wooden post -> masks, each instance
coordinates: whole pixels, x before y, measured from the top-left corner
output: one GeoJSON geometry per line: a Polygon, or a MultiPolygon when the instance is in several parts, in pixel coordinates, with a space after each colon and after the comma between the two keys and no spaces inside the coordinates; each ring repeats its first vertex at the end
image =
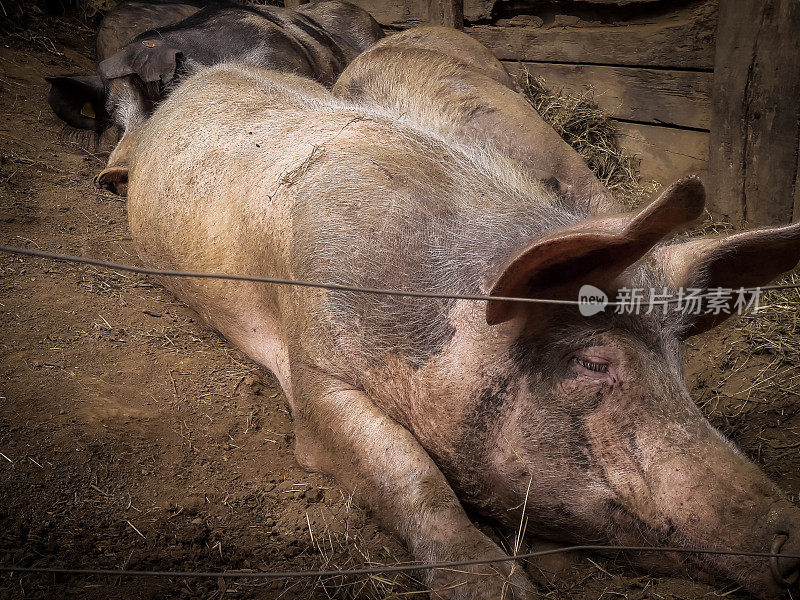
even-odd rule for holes
{"type": "Polygon", "coordinates": [[[800,146],[800,127],[798,109],[800,100],[800,2],[796,0],[720,0],[715,59],[709,156],[709,208],[715,216],[723,215],[739,226],[755,226],[785,223],[800,216],[800,194],[798,178],[798,150],[800,146]]]}
{"type": "Polygon", "coordinates": [[[464,19],[463,0],[429,0],[429,20],[431,24],[457,28],[462,30],[464,26],[464,19]]]}

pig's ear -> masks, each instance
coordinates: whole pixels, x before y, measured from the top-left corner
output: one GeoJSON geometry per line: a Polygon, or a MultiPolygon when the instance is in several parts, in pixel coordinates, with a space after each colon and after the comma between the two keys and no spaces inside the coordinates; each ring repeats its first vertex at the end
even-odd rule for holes
{"type": "Polygon", "coordinates": [[[99,131],[107,116],[105,112],[105,91],[100,76],[63,75],[65,76],[48,76],[44,78],[51,85],[48,95],[47,100],[54,113],[69,125],[76,128],[99,131]]]}
{"type": "MultiPolygon", "coordinates": [[[[792,269],[800,262],[800,222],[787,226],[747,231],[724,237],[705,237],[659,248],[655,254],[670,284],[677,288],[723,288],[735,290],[741,287],[748,288],[765,285],[783,273],[792,269]]],[[[699,334],[721,323],[733,312],[735,297],[733,293],[734,298],[729,302],[728,310],[716,315],[691,315],[692,320],[685,335],[689,336],[699,334]]]]}
{"type": "Polygon", "coordinates": [[[145,83],[159,82],[164,84],[168,82],[174,77],[177,67],[177,62],[181,52],[167,45],[162,40],[150,40],[146,39],[132,42],[115,54],[100,63],[99,70],[102,77],[107,80],[132,75],[136,75],[145,83]]]}
{"type": "MultiPolygon", "coordinates": [[[[489,294],[493,296],[553,298],[575,300],[582,284],[590,284],[601,288],[638,260],[665,236],[699,217],[704,207],[705,191],[699,179],[691,177],[677,182],[664,191],[660,196],[640,212],[592,219],[552,233],[536,241],[509,262],[491,287],[489,294]]],[[[487,324],[494,325],[509,320],[521,304],[499,301],[488,301],[486,312],[487,324]]]]}

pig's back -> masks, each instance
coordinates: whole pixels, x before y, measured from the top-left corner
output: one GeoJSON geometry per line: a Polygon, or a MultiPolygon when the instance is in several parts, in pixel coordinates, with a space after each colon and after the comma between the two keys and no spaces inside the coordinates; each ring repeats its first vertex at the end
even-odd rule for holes
{"type": "MultiPolygon", "coordinates": [[[[322,87],[300,78],[246,68],[223,66],[206,70],[184,82],[156,112],[144,129],[132,161],[128,202],[131,229],[146,263],[164,268],[245,273],[360,286],[469,293],[479,292],[502,263],[542,232],[575,221],[580,218],[501,159],[470,154],[424,131],[390,121],[379,113],[337,102],[322,87]]],[[[412,363],[426,360],[451,334],[448,314],[453,302],[200,280],[167,281],[167,286],[230,339],[267,315],[322,342],[316,355],[326,355],[325,344],[341,342],[359,348],[354,360],[377,360],[389,350],[412,363]]]]}
{"type": "Polygon", "coordinates": [[[200,2],[192,1],[175,1],[165,0],[158,2],[135,0],[127,0],[116,5],[104,18],[99,27],[97,37],[97,56],[98,62],[104,60],[115,53],[141,33],[155,28],[168,26],[177,23],[199,11],[202,7],[200,2]]]}

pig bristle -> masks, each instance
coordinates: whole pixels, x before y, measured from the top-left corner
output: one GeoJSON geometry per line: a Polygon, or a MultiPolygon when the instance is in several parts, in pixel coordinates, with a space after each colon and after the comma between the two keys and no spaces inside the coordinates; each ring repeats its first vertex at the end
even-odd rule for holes
{"type": "Polygon", "coordinates": [[[66,124],[63,124],[58,134],[58,140],[62,143],[74,145],[91,154],[96,153],[99,147],[100,137],[95,130],[79,129],[66,124]]]}

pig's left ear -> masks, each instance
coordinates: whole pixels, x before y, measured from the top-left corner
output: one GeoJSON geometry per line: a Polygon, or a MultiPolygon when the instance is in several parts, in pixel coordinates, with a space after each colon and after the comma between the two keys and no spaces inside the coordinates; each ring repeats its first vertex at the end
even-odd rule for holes
{"type": "Polygon", "coordinates": [[[180,55],[180,51],[167,45],[161,40],[152,40],[146,39],[133,41],[125,47],[99,64],[99,72],[102,77],[107,80],[135,74],[145,83],[160,82],[164,84],[170,81],[174,77],[177,67],[177,60],[180,55]]]}
{"type": "MultiPolygon", "coordinates": [[[[783,273],[792,269],[800,262],[800,222],[787,226],[747,231],[724,237],[705,237],[659,248],[655,254],[670,284],[677,288],[723,288],[735,290],[741,287],[748,288],[765,285],[783,273]]],[[[717,315],[709,314],[691,315],[691,321],[685,335],[690,336],[704,332],[724,321],[733,311],[734,299],[731,299],[727,311],[723,310],[717,315]]]]}
{"type": "MultiPolygon", "coordinates": [[[[590,284],[601,288],[642,257],[657,243],[672,231],[693,221],[702,214],[705,198],[703,185],[698,178],[688,177],[675,183],[638,214],[632,213],[592,219],[552,233],[536,241],[508,263],[492,286],[489,293],[493,296],[553,298],[575,300],[582,284],[590,284]]],[[[489,325],[499,324],[510,319],[521,304],[501,301],[488,301],[486,311],[486,320],[489,325]]]]}

